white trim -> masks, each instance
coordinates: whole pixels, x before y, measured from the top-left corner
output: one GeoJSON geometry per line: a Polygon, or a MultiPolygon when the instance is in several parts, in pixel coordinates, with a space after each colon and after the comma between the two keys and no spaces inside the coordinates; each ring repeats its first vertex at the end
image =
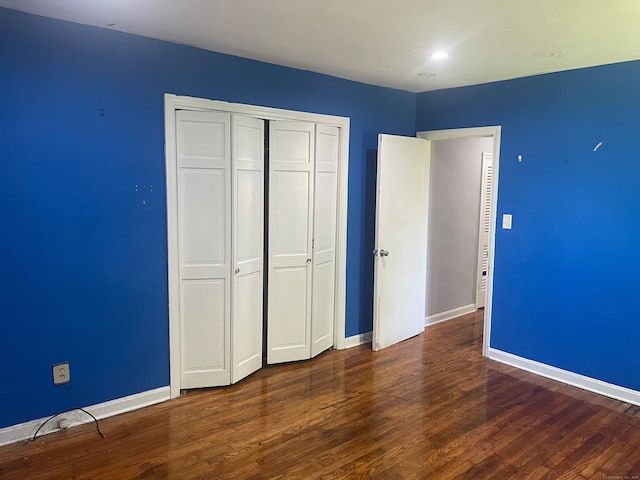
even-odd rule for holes
{"type": "Polygon", "coordinates": [[[170,382],[170,398],[176,398],[180,393],[180,323],[171,319],[178,319],[180,310],[179,301],[179,281],[173,280],[179,278],[178,233],[178,227],[177,220],[178,216],[177,193],[177,156],[176,133],[176,112],[178,105],[171,96],[165,94],[165,160],[166,182],[167,219],[168,288],[169,332],[170,382]]]}
{"type": "Polygon", "coordinates": [[[633,390],[628,388],[612,384],[596,379],[518,356],[493,348],[489,348],[489,358],[538,375],[602,395],[635,405],[640,405],[640,391],[633,390]]]}
{"type": "Polygon", "coordinates": [[[500,145],[501,139],[501,126],[487,126],[485,127],[479,127],[417,132],[418,137],[430,140],[443,140],[463,138],[493,137],[493,158],[494,188],[492,192],[491,203],[491,222],[489,238],[489,248],[490,262],[488,270],[486,300],[484,320],[483,341],[483,356],[489,355],[491,329],[492,309],[493,287],[493,275],[495,259],[495,242],[498,192],[499,184],[500,145]]]}
{"type": "MultiPolygon", "coordinates": [[[[170,387],[166,386],[101,403],[83,408],[92,414],[98,419],[102,419],[162,402],[170,399],[170,387]]],[[[9,444],[32,438],[37,429],[50,417],[46,417],[0,429],[0,446],[9,444]]],[[[65,418],[67,422],[67,428],[94,421],[91,417],[78,410],[59,415],[60,419],[65,418]]],[[[38,431],[38,438],[42,435],[58,431],[59,422],[54,419],[38,431]]]]}
{"type": "Polygon", "coordinates": [[[343,349],[355,347],[372,341],[372,331],[364,333],[355,335],[345,338],[343,349]]]}
{"type": "Polygon", "coordinates": [[[175,114],[176,110],[213,110],[239,114],[269,120],[305,121],[335,126],[340,129],[340,145],[338,175],[338,193],[336,259],[336,274],[334,340],[334,348],[339,349],[345,348],[346,265],[349,139],[350,119],[345,117],[295,111],[182,96],[166,93],[164,97],[165,103],[165,155],[167,210],[169,311],[170,355],[170,377],[171,399],[180,395],[180,366],[179,307],[179,285],[177,281],[179,269],[178,258],[178,242],[176,168],[176,129],[175,114]]]}
{"type": "Polygon", "coordinates": [[[456,308],[443,312],[425,317],[425,327],[452,319],[466,314],[474,312],[477,310],[475,304],[471,304],[456,308]]]}

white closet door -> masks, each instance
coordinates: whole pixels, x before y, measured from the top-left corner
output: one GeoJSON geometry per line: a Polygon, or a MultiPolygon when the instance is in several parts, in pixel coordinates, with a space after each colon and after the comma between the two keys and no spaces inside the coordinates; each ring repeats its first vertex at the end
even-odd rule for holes
{"type": "Polygon", "coordinates": [[[310,358],[311,351],[310,346],[312,248],[314,171],[313,160],[315,148],[315,123],[274,121],[270,123],[269,194],[269,267],[268,288],[267,363],[286,362],[310,358]]]}
{"type": "Polygon", "coordinates": [[[264,121],[253,118],[233,115],[232,122],[233,154],[233,282],[232,305],[232,383],[236,382],[262,367],[263,295],[264,202],[264,121]]]}
{"type": "Polygon", "coordinates": [[[230,292],[231,200],[230,115],[221,113],[177,111],[178,233],[179,240],[181,388],[193,388],[230,384],[230,292]]]}
{"type": "Polygon", "coordinates": [[[492,161],[493,155],[490,153],[483,153],[482,164],[482,182],[481,187],[479,237],[479,244],[477,274],[476,308],[481,308],[485,307],[488,268],[489,262],[488,256],[489,248],[489,237],[491,218],[491,199],[493,182],[492,161]]]}
{"type": "Polygon", "coordinates": [[[320,124],[316,128],[315,185],[314,220],[312,305],[311,328],[311,356],[313,357],[333,346],[335,305],[335,253],[336,231],[337,201],[337,186],[339,135],[339,128],[320,124]]]}

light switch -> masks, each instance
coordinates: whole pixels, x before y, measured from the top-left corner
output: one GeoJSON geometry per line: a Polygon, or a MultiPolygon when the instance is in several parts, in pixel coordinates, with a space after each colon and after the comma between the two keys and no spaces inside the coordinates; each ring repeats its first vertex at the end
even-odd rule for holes
{"type": "Polygon", "coordinates": [[[512,227],[512,214],[503,214],[502,223],[502,228],[505,229],[511,229],[512,227]]]}

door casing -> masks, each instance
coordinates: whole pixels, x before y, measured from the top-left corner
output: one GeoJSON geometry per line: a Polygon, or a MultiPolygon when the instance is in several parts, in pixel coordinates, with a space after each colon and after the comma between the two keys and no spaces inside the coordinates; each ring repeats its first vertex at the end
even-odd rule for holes
{"type": "Polygon", "coordinates": [[[489,266],[487,278],[487,289],[483,333],[483,355],[488,356],[490,343],[493,289],[493,277],[495,253],[495,243],[497,204],[499,181],[500,148],[501,132],[501,126],[487,126],[483,127],[477,127],[428,131],[421,131],[416,134],[418,137],[430,140],[447,140],[467,138],[489,137],[493,137],[493,164],[494,186],[491,197],[491,217],[489,239],[489,266]]]}
{"type": "Polygon", "coordinates": [[[349,134],[350,118],[219,101],[169,94],[164,95],[165,112],[165,152],[168,252],[169,339],[170,359],[170,396],[175,399],[180,393],[180,316],[178,245],[178,222],[176,148],[176,110],[207,110],[234,113],[267,120],[281,120],[311,122],[335,126],[340,129],[340,145],[338,175],[337,219],[336,238],[336,256],[334,345],[337,350],[345,348],[346,261],[347,205],[349,134]]]}

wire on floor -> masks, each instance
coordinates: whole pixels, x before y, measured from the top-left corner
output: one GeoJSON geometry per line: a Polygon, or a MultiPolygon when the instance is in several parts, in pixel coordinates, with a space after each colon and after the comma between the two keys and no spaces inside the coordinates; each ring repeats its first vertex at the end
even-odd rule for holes
{"type": "Polygon", "coordinates": [[[62,414],[76,410],[80,410],[91,417],[95,423],[97,432],[102,438],[106,438],[104,434],[100,431],[99,422],[95,416],[83,408],[78,407],[59,412],[53,415],[43,422],[38,428],[32,437],[32,441],[36,440],[38,434],[42,428],[46,424],[53,419],[62,414]]]}

